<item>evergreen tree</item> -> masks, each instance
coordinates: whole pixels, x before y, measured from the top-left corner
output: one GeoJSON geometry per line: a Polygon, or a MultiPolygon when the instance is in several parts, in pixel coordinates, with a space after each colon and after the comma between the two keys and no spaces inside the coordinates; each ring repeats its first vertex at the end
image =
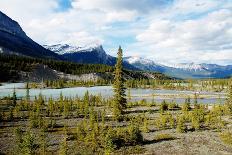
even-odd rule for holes
{"type": "Polygon", "coordinates": [[[131,100],[131,91],[129,87],[128,91],[128,95],[127,93],[128,99],[129,100],[131,100]]]}
{"type": "Polygon", "coordinates": [[[67,154],[68,149],[67,140],[68,136],[67,135],[67,130],[65,126],[64,127],[64,133],[65,131],[64,136],[60,143],[59,154],[60,155],[67,155],[68,153],[67,154]]]}
{"type": "Polygon", "coordinates": [[[117,62],[115,66],[114,77],[114,82],[113,86],[114,90],[114,94],[113,111],[114,118],[118,120],[123,113],[123,109],[127,107],[126,106],[127,101],[125,97],[126,97],[125,92],[126,88],[124,87],[123,70],[122,72],[123,66],[122,67],[123,59],[123,55],[121,47],[119,47],[118,52],[117,62]]]}
{"type": "Polygon", "coordinates": [[[13,106],[17,105],[16,104],[16,102],[17,98],[15,89],[14,87],[12,99],[13,101],[13,106]]]}
{"type": "Polygon", "coordinates": [[[194,105],[198,103],[198,100],[197,95],[198,94],[194,93],[194,105]]]}
{"type": "Polygon", "coordinates": [[[152,97],[152,105],[155,105],[155,94],[153,92],[152,97]]]}
{"type": "Polygon", "coordinates": [[[29,101],[30,99],[29,89],[29,85],[27,81],[26,88],[26,100],[29,101]]]}
{"type": "Polygon", "coordinates": [[[226,105],[229,111],[232,112],[232,83],[229,87],[229,90],[226,101],[226,105]]]}
{"type": "Polygon", "coordinates": [[[44,129],[42,129],[40,133],[40,152],[42,155],[46,155],[46,151],[47,147],[48,143],[47,145],[47,134],[46,134],[44,129]]]}

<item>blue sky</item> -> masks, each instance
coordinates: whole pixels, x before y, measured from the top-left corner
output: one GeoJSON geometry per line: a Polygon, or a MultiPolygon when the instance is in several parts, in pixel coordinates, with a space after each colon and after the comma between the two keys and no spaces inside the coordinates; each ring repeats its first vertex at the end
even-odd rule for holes
{"type": "Polygon", "coordinates": [[[80,46],[102,44],[108,54],[115,55],[120,44],[124,50],[124,56],[138,56],[154,60],[156,62],[166,64],[170,64],[187,62],[204,63],[232,64],[232,0],[140,0],[138,1],[132,0],[39,0],[33,1],[29,0],[0,0],[0,10],[18,22],[30,37],[41,44],[51,44],[66,43],[76,46],[80,46]]]}
{"type": "Polygon", "coordinates": [[[59,7],[58,11],[66,11],[71,8],[72,8],[72,4],[70,3],[73,1],[69,0],[58,0],[59,7]]]}

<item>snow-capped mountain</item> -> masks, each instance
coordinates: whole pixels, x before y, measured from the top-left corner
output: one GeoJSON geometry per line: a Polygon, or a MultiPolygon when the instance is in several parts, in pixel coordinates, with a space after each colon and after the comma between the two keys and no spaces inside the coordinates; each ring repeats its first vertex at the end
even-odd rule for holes
{"type": "Polygon", "coordinates": [[[34,57],[45,58],[62,59],[60,56],[42,47],[42,46],[35,42],[30,38],[29,38],[18,23],[0,11],[0,53],[9,53],[13,54],[30,56],[34,57]]]}
{"type": "Polygon", "coordinates": [[[196,64],[192,62],[193,63],[181,63],[170,65],[168,66],[170,67],[180,69],[194,71],[201,71],[206,70],[208,69],[203,66],[204,65],[198,64],[196,64]]]}
{"type": "Polygon", "coordinates": [[[125,57],[124,60],[125,61],[134,66],[137,68],[142,69],[140,70],[155,71],[162,72],[165,67],[166,66],[156,63],[153,61],[149,59],[142,58],[142,57],[135,56],[131,56],[129,57],[125,57]]]}
{"type": "Polygon", "coordinates": [[[131,56],[129,57],[125,57],[124,60],[125,60],[132,64],[135,63],[140,63],[146,65],[154,65],[154,62],[151,60],[143,58],[136,56],[131,56]]]}
{"type": "MultiPolygon", "coordinates": [[[[66,44],[58,44],[56,45],[44,45],[44,47],[60,55],[65,58],[65,59],[70,61],[79,63],[96,64],[104,64],[112,66],[114,66],[116,62],[116,58],[107,54],[103,48],[102,45],[96,45],[82,46],[84,47],[78,46],[73,46],[66,44]]],[[[127,62],[123,62],[123,64],[125,68],[135,70],[136,68],[132,65],[127,62]]]]}
{"type": "Polygon", "coordinates": [[[142,69],[140,70],[155,71],[160,72],[173,77],[182,78],[223,78],[232,76],[232,65],[224,66],[222,66],[214,64],[208,64],[202,63],[204,64],[186,63],[182,63],[171,65],[164,65],[160,64],[148,59],[146,59],[139,57],[126,57],[124,60],[131,64],[137,68],[142,69]]]}
{"type": "Polygon", "coordinates": [[[69,53],[84,52],[90,52],[96,50],[97,48],[99,52],[103,52],[104,54],[104,50],[101,49],[103,49],[101,45],[93,44],[95,45],[77,46],[73,46],[66,44],[57,44],[55,45],[43,45],[45,48],[50,50],[60,55],[66,54],[69,53]]]}

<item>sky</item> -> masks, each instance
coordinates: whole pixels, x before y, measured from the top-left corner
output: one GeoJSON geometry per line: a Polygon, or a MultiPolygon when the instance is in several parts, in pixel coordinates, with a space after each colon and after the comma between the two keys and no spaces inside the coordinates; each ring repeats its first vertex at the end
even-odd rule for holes
{"type": "Polygon", "coordinates": [[[124,56],[137,56],[153,60],[158,63],[166,64],[185,63],[195,62],[196,63],[215,63],[223,65],[232,65],[232,0],[32,0],[0,0],[0,10],[19,23],[26,33],[29,36],[35,41],[41,44],[68,44],[76,46],[86,46],[98,44],[102,44],[108,54],[115,56],[119,45],[121,45],[124,51],[124,56]]]}

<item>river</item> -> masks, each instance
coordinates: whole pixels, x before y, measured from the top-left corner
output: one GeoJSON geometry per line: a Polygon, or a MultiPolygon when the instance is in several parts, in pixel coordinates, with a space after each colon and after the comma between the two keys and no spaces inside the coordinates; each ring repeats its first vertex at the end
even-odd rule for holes
{"type": "MultiPolygon", "coordinates": [[[[30,89],[30,95],[31,99],[34,99],[34,97],[39,95],[40,93],[47,98],[52,97],[55,99],[59,98],[61,92],[65,97],[74,97],[76,96],[83,97],[87,90],[90,94],[95,95],[101,94],[102,97],[107,98],[112,97],[113,93],[113,90],[111,86],[96,86],[94,87],[75,87],[71,88],[53,89],[30,89]]],[[[183,103],[185,99],[188,95],[192,96],[196,92],[192,91],[188,91],[168,90],[161,90],[145,89],[141,89],[137,88],[139,89],[130,89],[131,94],[132,98],[131,100],[136,100],[136,101],[140,100],[145,99],[148,101],[153,99],[152,94],[156,95],[155,96],[154,98],[156,102],[162,102],[164,99],[168,101],[174,101],[177,103],[183,103]]],[[[26,94],[25,83],[3,83],[0,87],[0,98],[2,98],[6,96],[12,96],[14,88],[15,90],[18,98],[25,97],[26,94]]],[[[207,92],[201,91],[203,92],[197,92],[199,94],[200,98],[198,99],[198,103],[210,104],[219,103],[224,103],[225,99],[225,95],[224,93],[212,92],[207,92]]]]}

